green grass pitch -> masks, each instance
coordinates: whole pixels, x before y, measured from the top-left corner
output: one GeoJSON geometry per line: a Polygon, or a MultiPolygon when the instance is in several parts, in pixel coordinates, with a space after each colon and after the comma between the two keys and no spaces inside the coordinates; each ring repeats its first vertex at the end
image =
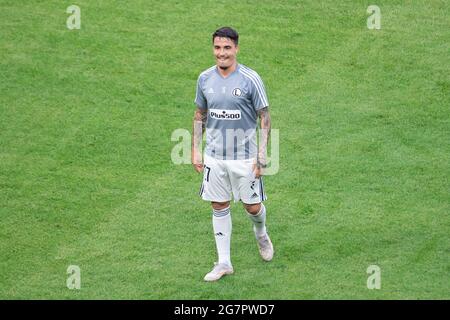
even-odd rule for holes
{"type": "Polygon", "coordinates": [[[24,1],[0,0],[0,299],[450,299],[450,97],[450,10],[446,0],[414,1],[177,1],[24,1]],[[268,225],[276,251],[274,261],[264,264],[259,257],[250,222],[240,204],[232,204],[233,225],[232,257],[236,273],[212,284],[201,280],[216,259],[210,205],[197,196],[201,178],[190,166],[171,163],[172,133],[177,128],[191,129],[197,74],[214,64],[210,35],[223,24],[233,26],[241,33],[239,61],[258,71],[265,82],[271,106],[272,126],[280,131],[280,172],[266,178],[268,225]],[[81,30],[68,30],[66,8],[74,3],[81,8],[81,30]],[[81,270],[81,290],[69,290],[66,285],[68,265],[78,265],[81,270]],[[381,8],[381,30],[367,29],[367,7],[373,3],[381,8]],[[367,268],[372,264],[381,268],[381,289],[367,289],[367,268]]]}

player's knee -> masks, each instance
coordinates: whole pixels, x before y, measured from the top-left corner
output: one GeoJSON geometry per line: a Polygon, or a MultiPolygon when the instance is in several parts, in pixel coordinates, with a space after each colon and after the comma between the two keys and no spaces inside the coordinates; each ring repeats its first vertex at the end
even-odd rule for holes
{"type": "Polygon", "coordinates": [[[227,202],[211,202],[212,206],[214,210],[221,210],[226,208],[229,207],[230,203],[229,201],[227,202]]]}
{"type": "Polygon", "coordinates": [[[244,206],[246,210],[249,214],[255,215],[259,213],[261,209],[261,204],[259,203],[255,204],[244,204],[244,206]]]}

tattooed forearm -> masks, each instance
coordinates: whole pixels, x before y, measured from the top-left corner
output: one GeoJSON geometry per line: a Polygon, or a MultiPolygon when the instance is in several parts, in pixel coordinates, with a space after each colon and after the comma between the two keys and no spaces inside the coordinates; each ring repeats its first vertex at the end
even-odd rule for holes
{"type": "Polygon", "coordinates": [[[205,109],[197,108],[194,115],[194,122],[201,122],[202,126],[202,130],[204,131],[205,130],[207,115],[207,110],[205,109]]]}
{"type": "Polygon", "coordinates": [[[260,135],[259,144],[258,159],[258,163],[262,166],[267,165],[267,148],[270,136],[271,124],[271,120],[269,110],[270,108],[266,107],[258,111],[258,115],[260,119],[260,135]]]}
{"type": "Polygon", "coordinates": [[[203,133],[206,127],[207,111],[206,109],[197,108],[194,115],[193,123],[193,127],[192,152],[192,163],[196,164],[201,162],[202,143],[203,137],[203,133]]]}

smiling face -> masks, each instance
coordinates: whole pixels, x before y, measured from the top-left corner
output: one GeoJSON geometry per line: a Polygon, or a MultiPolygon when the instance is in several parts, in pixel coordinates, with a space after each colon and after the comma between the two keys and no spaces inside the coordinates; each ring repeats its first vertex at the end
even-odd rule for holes
{"type": "Polygon", "coordinates": [[[217,66],[222,69],[225,70],[231,67],[236,64],[236,56],[240,48],[229,38],[223,37],[214,37],[213,50],[216,61],[217,66]]]}

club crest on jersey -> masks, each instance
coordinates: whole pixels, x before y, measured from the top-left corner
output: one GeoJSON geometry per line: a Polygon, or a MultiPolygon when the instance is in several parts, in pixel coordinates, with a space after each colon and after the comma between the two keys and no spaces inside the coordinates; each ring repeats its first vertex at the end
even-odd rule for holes
{"type": "Polygon", "coordinates": [[[242,93],[241,89],[237,88],[235,88],[232,92],[233,96],[234,96],[238,97],[242,95],[242,93]]]}
{"type": "Polygon", "coordinates": [[[228,110],[214,109],[210,109],[210,117],[215,119],[222,120],[240,120],[241,118],[241,111],[239,110],[228,110]]]}

